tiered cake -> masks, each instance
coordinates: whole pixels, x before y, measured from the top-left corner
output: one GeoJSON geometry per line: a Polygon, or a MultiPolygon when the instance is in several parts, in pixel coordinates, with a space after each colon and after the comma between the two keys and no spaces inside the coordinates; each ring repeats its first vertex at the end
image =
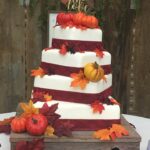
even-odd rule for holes
{"type": "Polygon", "coordinates": [[[110,53],[104,50],[102,44],[102,30],[99,28],[91,28],[87,27],[83,29],[79,26],[64,26],[58,25],[53,28],[52,41],[52,48],[47,48],[42,51],[42,56],[40,68],[42,68],[46,74],[43,76],[36,76],[34,82],[33,94],[33,98],[36,107],[42,107],[44,103],[40,97],[37,93],[47,94],[52,96],[52,100],[47,102],[48,106],[58,103],[58,108],[56,112],[61,116],[59,122],[65,122],[70,121],[74,126],[73,130],[96,130],[106,128],[110,126],[115,123],[120,123],[120,109],[119,105],[115,104],[111,101],[110,95],[112,94],[112,84],[111,61],[111,57],[110,53]],[[85,87],[76,86],[72,86],[73,79],[72,76],[73,74],[77,74],[82,71],[83,75],[85,72],[85,66],[92,63],[93,67],[93,71],[86,73],[93,77],[89,78],[89,80],[85,77],[88,81],[85,87]],[[103,111],[93,111],[92,106],[98,102],[103,107],[103,111]],[[99,65],[103,69],[104,73],[104,77],[99,78],[100,74],[101,73],[97,73],[99,65]],[[98,78],[94,82],[90,79],[92,78],[98,78]],[[101,56],[97,55],[101,53],[101,56]]]}

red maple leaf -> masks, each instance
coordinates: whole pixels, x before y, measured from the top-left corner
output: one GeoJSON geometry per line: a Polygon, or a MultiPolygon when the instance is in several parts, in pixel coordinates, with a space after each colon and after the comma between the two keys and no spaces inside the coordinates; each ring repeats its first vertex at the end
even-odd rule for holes
{"type": "Polygon", "coordinates": [[[36,91],[34,92],[33,93],[33,98],[32,99],[33,103],[37,102],[38,101],[44,101],[44,96],[43,92],[40,92],[36,91]]]}
{"type": "Polygon", "coordinates": [[[0,133],[2,133],[9,134],[11,131],[11,126],[7,124],[5,125],[0,125],[0,133]]]}
{"type": "Polygon", "coordinates": [[[72,134],[72,130],[74,126],[74,125],[72,124],[68,121],[63,123],[63,122],[60,121],[62,120],[58,120],[54,125],[55,132],[53,133],[59,137],[64,136],[68,136],[69,138],[72,134]]]}
{"type": "Polygon", "coordinates": [[[103,113],[101,112],[105,109],[103,105],[104,104],[102,104],[97,100],[91,104],[92,110],[93,108],[93,113],[100,112],[98,113],[103,113]]]}
{"type": "Polygon", "coordinates": [[[67,49],[65,44],[63,44],[60,49],[59,52],[60,54],[65,55],[67,53],[67,49]]]}
{"type": "Polygon", "coordinates": [[[45,116],[46,116],[48,121],[49,125],[53,126],[53,125],[60,117],[60,115],[54,112],[56,111],[58,107],[58,103],[53,105],[49,107],[47,104],[48,103],[44,103],[43,107],[39,109],[39,112],[45,116]]]}
{"type": "Polygon", "coordinates": [[[104,54],[102,50],[101,52],[101,50],[96,48],[94,51],[95,52],[97,57],[103,58],[104,54]]]}

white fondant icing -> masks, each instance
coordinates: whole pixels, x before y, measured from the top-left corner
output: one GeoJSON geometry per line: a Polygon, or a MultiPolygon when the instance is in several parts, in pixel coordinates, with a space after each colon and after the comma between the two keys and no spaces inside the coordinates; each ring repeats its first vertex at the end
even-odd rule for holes
{"type": "Polygon", "coordinates": [[[53,38],[66,40],[73,40],[88,41],[102,41],[102,30],[100,29],[89,29],[83,30],[75,28],[76,27],[71,28],[67,27],[64,29],[59,26],[55,26],[53,29],[52,38],[53,40],[53,38]]]}
{"type": "Polygon", "coordinates": [[[108,88],[111,87],[112,83],[112,74],[108,74],[110,75],[105,75],[106,79],[106,80],[107,81],[101,80],[97,82],[89,82],[84,90],[83,90],[78,87],[71,87],[71,82],[73,79],[69,77],[58,75],[49,75],[51,76],[46,75],[42,77],[39,76],[35,77],[34,83],[34,87],[38,87],[41,88],[57,90],[66,91],[76,92],[83,93],[98,93],[102,92],[108,88]]]}
{"type": "Polygon", "coordinates": [[[51,63],[51,64],[55,64],[63,66],[66,66],[79,68],[83,67],[88,63],[97,61],[96,62],[100,65],[110,65],[111,63],[111,56],[109,52],[104,51],[104,55],[103,58],[97,57],[95,52],[83,52],[85,53],[76,52],[75,54],[67,53],[65,54],[67,55],[62,55],[60,54],[58,49],[52,49],[47,51],[43,50],[42,53],[42,62],[51,63]]]}
{"type": "MultiPolygon", "coordinates": [[[[53,100],[49,102],[47,102],[48,106],[50,106],[54,104],[59,103],[58,108],[56,112],[57,113],[61,115],[61,119],[88,119],[92,120],[101,119],[120,119],[120,107],[117,105],[110,105],[104,104],[104,109],[101,114],[99,113],[93,113],[91,106],[87,104],[81,104],[75,103],[65,102],[53,100]]],[[[43,106],[44,102],[38,102],[33,105],[37,108],[41,108],[43,106]]]]}

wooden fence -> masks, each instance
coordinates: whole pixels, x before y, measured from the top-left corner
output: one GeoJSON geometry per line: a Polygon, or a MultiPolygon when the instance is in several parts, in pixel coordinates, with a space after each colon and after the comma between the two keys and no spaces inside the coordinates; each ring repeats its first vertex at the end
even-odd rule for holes
{"type": "MultiPolygon", "coordinates": [[[[111,2],[106,0],[104,3],[103,18],[104,25],[103,30],[103,40],[105,47],[112,55],[113,81],[113,96],[120,101],[123,112],[137,115],[149,117],[150,113],[150,75],[150,60],[149,62],[150,54],[149,47],[150,49],[149,35],[150,30],[149,25],[150,21],[149,17],[150,9],[150,4],[147,0],[141,1],[140,8],[136,14],[136,11],[131,9],[130,1],[124,0],[116,0],[111,2]]],[[[14,111],[19,101],[28,101],[30,96],[33,84],[33,78],[30,77],[30,70],[39,66],[42,48],[47,47],[47,32],[42,32],[38,25],[39,23],[39,16],[44,9],[44,5],[42,1],[37,5],[34,11],[34,15],[32,17],[28,16],[28,12],[26,12],[23,6],[20,6],[18,0],[1,0],[0,3],[0,112],[5,112],[14,111]]],[[[98,0],[94,0],[94,4],[97,11],[99,11],[100,1],[98,0]]]]}

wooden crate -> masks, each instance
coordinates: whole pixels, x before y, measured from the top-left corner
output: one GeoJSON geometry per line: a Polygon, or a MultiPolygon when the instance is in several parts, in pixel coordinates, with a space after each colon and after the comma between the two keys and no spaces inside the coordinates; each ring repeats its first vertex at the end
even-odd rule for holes
{"type": "MultiPolygon", "coordinates": [[[[59,138],[55,137],[51,138],[47,137],[44,137],[45,149],[46,150],[139,150],[140,148],[140,143],[141,139],[139,135],[131,125],[122,117],[121,122],[122,120],[122,123],[129,132],[129,136],[125,136],[119,139],[117,139],[114,141],[101,141],[93,138],[92,135],[93,132],[89,131],[80,131],[73,132],[73,136],[68,138],[69,137],[63,137],[59,138]]],[[[10,139],[11,145],[11,150],[13,150],[16,144],[16,142],[18,142],[22,140],[28,141],[32,140],[36,138],[41,138],[41,136],[39,137],[31,136],[27,134],[21,134],[11,133],[10,139]]]]}

